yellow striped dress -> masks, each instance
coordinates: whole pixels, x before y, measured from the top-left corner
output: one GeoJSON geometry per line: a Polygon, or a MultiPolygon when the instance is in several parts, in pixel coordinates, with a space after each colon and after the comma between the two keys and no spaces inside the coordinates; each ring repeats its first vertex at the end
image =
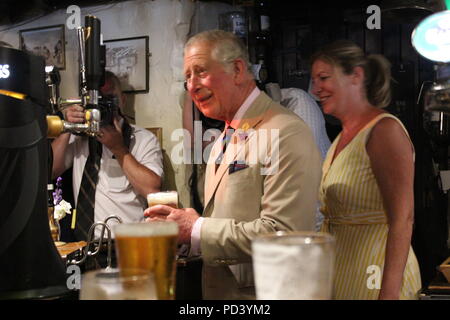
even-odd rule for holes
{"type": "MultiPolygon", "coordinates": [[[[366,145],[370,132],[377,122],[386,116],[396,119],[407,132],[400,121],[392,115],[387,113],[382,113],[369,122],[335,158],[332,164],[331,163],[340,135],[335,140],[331,146],[324,161],[322,181],[320,189],[321,211],[325,216],[325,220],[321,230],[333,234],[336,239],[336,259],[334,293],[334,299],[377,299],[379,294],[385,257],[385,252],[388,230],[387,217],[385,212],[381,195],[370,165],[370,160],[366,150],[366,145]]],[[[418,262],[411,246],[404,273],[400,299],[416,299],[421,283],[418,262]]]]}

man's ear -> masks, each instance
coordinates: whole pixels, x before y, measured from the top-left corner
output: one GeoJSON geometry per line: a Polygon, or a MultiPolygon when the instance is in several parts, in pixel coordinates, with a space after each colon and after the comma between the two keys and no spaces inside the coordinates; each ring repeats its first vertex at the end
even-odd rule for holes
{"type": "Polygon", "coordinates": [[[238,58],[234,60],[233,65],[233,70],[236,84],[241,84],[245,79],[245,77],[247,73],[247,66],[245,62],[240,58],[238,58]]]}

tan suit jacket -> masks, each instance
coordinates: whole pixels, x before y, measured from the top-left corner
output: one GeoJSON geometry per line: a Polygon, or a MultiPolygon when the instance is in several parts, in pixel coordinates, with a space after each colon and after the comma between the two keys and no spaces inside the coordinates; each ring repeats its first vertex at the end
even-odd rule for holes
{"type": "Polygon", "coordinates": [[[201,249],[204,262],[203,273],[203,299],[254,299],[253,271],[251,261],[251,242],[254,237],[266,233],[287,230],[314,230],[316,209],[321,172],[321,156],[308,126],[293,113],[270,99],[263,91],[248,109],[240,123],[227,148],[223,160],[217,170],[215,164],[211,163],[222,144],[216,143],[212,150],[209,162],[206,169],[204,219],[201,229],[201,249]],[[245,166],[238,166],[239,170],[230,169],[230,163],[237,160],[245,161],[245,166]],[[264,134],[270,138],[264,140],[264,134]],[[273,138],[278,133],[279,139],[273,138]]]}

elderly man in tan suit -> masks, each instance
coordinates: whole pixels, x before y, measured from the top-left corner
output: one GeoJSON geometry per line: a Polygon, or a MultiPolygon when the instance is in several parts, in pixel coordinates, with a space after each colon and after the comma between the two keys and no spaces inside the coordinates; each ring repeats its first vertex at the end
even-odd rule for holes
{"type": "Polygon", "coordinates": [[[145,211],[148,221],[163,219],[176,221],[180,226],[179,243],[190,245],[191,254],[201,254],[204,262],[203,273],[203,299],[255,299],[251,253],[251,242],[256,236],[278,231],[313,230],[321,171],[321,157],[308,126],[294,114],[273,101],[257,88],[251,72],[247,52],[241,41],[231,33],[215,30],[200,33],[191,38],[185,46],[184,66],[187,88],[194,102],[203,114],[211,118],[225,120],[226,128],[212,148],[206,171],[205,192],[205,209],[201,217],[194,209],[176,209],[162,205],[153,206],[145,211]]]}

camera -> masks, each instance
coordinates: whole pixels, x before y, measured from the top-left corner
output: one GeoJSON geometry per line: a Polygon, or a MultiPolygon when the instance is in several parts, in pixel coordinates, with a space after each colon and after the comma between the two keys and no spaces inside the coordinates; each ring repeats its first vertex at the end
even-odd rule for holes
{"type": "Polygon", "coordinates": [[[119,116],[119,100],[117,96],[112,95],[108,95],[100,98],[98,104],[98,108],[100,111],[101,116],[100,127],[104,127],[109,125],[114,126],[114,119],[118,114],[119,116]]]}

